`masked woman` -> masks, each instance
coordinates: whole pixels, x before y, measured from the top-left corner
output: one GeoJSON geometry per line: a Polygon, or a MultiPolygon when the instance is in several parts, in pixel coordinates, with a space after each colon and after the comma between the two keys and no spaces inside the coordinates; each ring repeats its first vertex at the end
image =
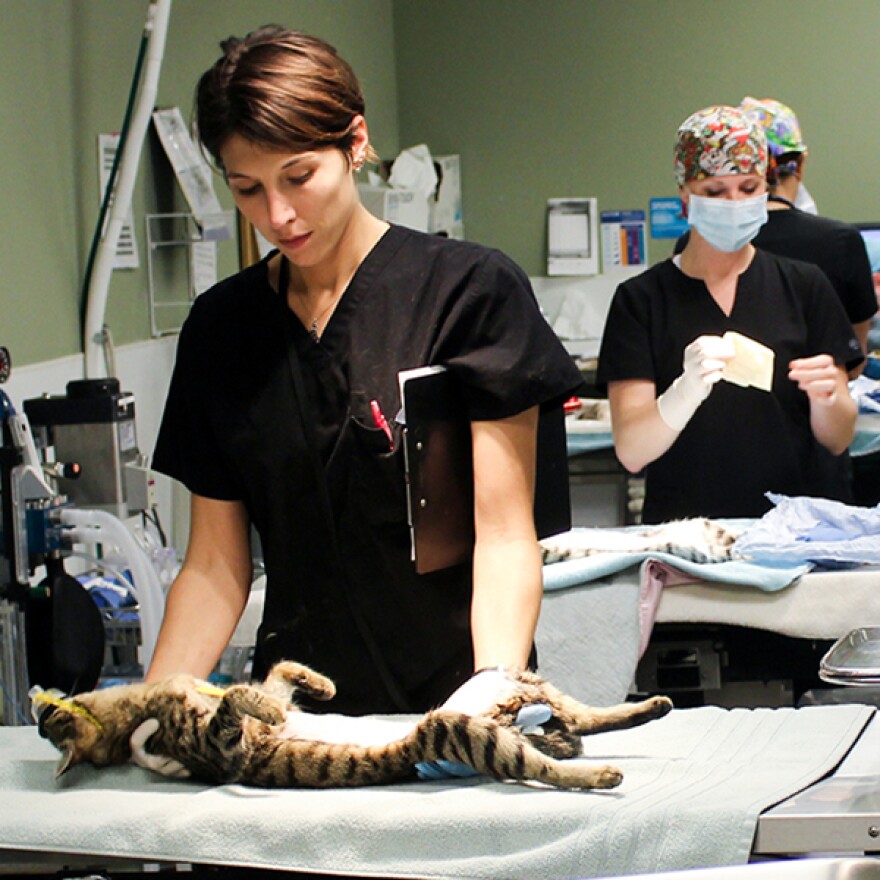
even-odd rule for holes
{"type": "Polygon", "coordinates": [[[860,362],[862,349],[827,278],[817,267],[756,250],[751,242],[766,219],[767,144],[764,132],[736,108],[715,105],[693,114],[679,127],[675,149],[675,174],[692,233],[683,252],[618,287],[610,309],[600,350],[599,379],[608,386],[616,455],[631,472],[646,471],[643,522],[659,522],[686,516],[758,517],[771,507],[766,494],[812,495],[811,475],[819,446],[839,455],[851,443],[857,411],[847,389],[846,370],[860,362]],[[726,332],[734,331],[770,349],[774,358],[770,390],[723,380],[723,370],[736,354],[726,332]]]}
{"type": "Polygon", "coordinates": [[[503,667],[524,667],[529,661],[542,590],[540,558],[532,513],[538,410],[559,406],[582,382],[577,370],[541,315],[525,274],[499,252],[390,225],[368,213],[359,201],[355,174],[372,155],[360,87],[349,65],[325,41],[270,25],[242,38],[225,41],[221,58],[202,76],[197,91],[198,136],[230,187],[236,206],[274,248],[267,257],[198,297],[180,336],[177,360],[153,462],[154,468],[184,483],[192,493],[191,538],[181,573],[171,588],[149,680],[180,670],[207,677],[217,662],[246,604],[252,580],[251,526],[259,533],[267,576],[264,612],[256,649],[255,676],[283,657],[305,662],[336,681],[338,695],[324,709],[352,714],[427,710],[464,685],[488,705],[504,680],[503,667]],[[475,547],[468,562],[419,576],[411,562],[397,373],[426,365],[444,365],[460,387],[472,433],[475,547]],[[492,667],[473,688],[475,670],[492,667]]]}

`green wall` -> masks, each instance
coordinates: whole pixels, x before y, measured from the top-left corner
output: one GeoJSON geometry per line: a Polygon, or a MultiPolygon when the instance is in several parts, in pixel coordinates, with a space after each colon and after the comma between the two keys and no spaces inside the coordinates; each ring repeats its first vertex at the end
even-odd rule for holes
{"type": "MultiPolygon", "coordinates": [[[[396,0],[394,7],[401,144],[428,143],[434,153],[457,152],[462,158],[465,231],[468,237],[506,249],[531,274],[545,274],[545,200],[561,196],[596,196],[601,209],[648,208],[649,198],[676,194],[671,159],[676,126],[692,111],[713,103],[738,103],[743,96],[774,97],[791,105],[798,115],[811,152],[805,178],[821,212],[849,221],[880,219],[880,2],[876,0],[517,0],[396,0]]],[[[648,253],[653,261],[670,253],[669,245],[651,240],[648,253]]]]}
{"type": "MultiPolygon", "coordinates": [[[[179,105],[188,118],[196,76],[216,58],[219,39],[272,20],[314,32],[332,41],[355,66],[366,90],[371,134],[381,154],[392,157],[400,147],[426,141],[436,154],[454,152],[462,156],[465,221],[467,237],[506,249],[530,274],[544,274],[546,198],[561,196],[597,196],[601,209],[647,207],[650,197],[674,194],[670,151],[677,124],[694,109],[716,102],[736,102],[745,94],[777,97],[795,107],[811,151],[806,180],[822,212],[845,220],[880,219],[879,0],[403,0],[174,0],[158,98],[160,106],[179,105]]],[[[0,31],[0,183],[4,197],[0,206],[0,343],[9,346],[18,365],[81,352],[79,302],[84,265],[98,208],[96,137],[121,125],[147,0],[1,0],[3,21],[0,31]]],[[[142,157],[134,206],[142,269],[114,272],[106,316],[117,345],[150,337],[143,213],[184,209],[169,170],[152,134],[142,157]]],[[[670,245],[651,241],[650,258],[665,257],[670,245]]],[[[231,207],[224,185],[217,181],[222,200],[231,207]]]]}
{"type": "MultiPolygon", "coordinates": [[[[79,304],[86,259],[99,207],[97,134],[120,130],[148,5],[147,0],[0,0],[3,22],[0,32],[0,184],[4,197],[0,205],[0,344],[9,347],[17,366],[81,352],[79,304]]],[[[381,152],[394,153],[398,148],[392,0],[174,0],[157,98],[158,106],[179,106],[189,120],[195,79],[219,55],[219,40],[271,21],[317,33],[336,45],[358,72],[366,94],[373,138],[381,152]]],[[[143,214],[186,209],[151,127],[142,155],[134,201],[135,226],[142,268],[113,272],[106,318],[117,345],[150,337],[143,214]]],[[[235,268],[235,247],[224,245],[221,271],[235,268]]],[[[219,178],[216,185],[224,205],[233,206],[219,178]]]]}

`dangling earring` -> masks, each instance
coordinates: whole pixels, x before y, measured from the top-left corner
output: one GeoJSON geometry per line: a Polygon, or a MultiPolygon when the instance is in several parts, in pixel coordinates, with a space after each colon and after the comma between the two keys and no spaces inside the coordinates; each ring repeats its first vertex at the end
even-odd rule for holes
{"type": "Polygon", "coordinates": [[[353,167],[355,172],[359,172],[363,167],[365,163],[363,158],[364,157],[360,156],[353,160],[353,167]]]}

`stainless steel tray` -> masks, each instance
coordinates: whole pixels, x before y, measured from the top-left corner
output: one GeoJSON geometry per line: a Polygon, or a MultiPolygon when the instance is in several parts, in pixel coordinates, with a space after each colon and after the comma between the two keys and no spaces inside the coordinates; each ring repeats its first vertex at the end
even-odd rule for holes
{"type": "Polygon", "coordinates": [[[867,626],[854,629],[841,638],[829,649],[820,662],[819,675],[822,680],[830,683],[857,686],[880,685],[880,626],[867,626]]]}

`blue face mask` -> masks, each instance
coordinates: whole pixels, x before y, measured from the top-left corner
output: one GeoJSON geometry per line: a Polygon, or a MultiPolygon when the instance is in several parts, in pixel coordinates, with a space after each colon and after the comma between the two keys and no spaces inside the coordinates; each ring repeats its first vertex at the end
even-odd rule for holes
{"type": "Polygon", "coordinates": [[[691,194],[688,201],[688,221],[710,245],[724,252],[734,252],[748,244],[757,234],[760,228],[767,220],[767,193],[759,196],[738,200],[704,197],[691,194]]]}

